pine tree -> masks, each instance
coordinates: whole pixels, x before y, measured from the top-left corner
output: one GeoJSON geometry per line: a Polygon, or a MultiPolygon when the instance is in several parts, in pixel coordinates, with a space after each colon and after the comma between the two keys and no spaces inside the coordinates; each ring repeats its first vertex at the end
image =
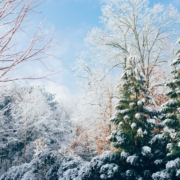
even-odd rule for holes
{"type": "Polygon", "coordinates": [[[170,138],[170,141],[167,147],[169,149],[169,153],[168,155],[170,159],[174,159],[176,157],[180,157],[180,50],[176,52],[177,58],[171,62],[172,70],[171,72],[172,76],[172,80],[165,85],[170,89],[167,95],[169,98],[169,99],[162,107],[162,113],[164,113],[166,114],[166,118],[164,121],[164,123],[166,126],[165,132],[167,132],[170,138]]]}
{"type": "Polygon", "coordinates": [[[119,86],[119,92],[120,96],[118,105],[116,107],[117,111],[114,117],[111,118],[111,120],[116,126],[116,130],[112,132],[109,138],[115,148],[119,150],[121,154],[121,161],[123,165],[124,170],[122,171],[122,175],[123,179],[134,179],[138,177],[144,179],[152,179],[151,177],[152,173],[157,171],[155,160],[159,158],[153,145],[157,141],[152,139],[156,134],[155,129],[159,129],[158,125],[156,122],[158,113],[149,106],[153,102],[152,98],[148,94],[148,90],[146,87],[146,80],[145,78],[137,66],[137,63],[135,63],[135,58],[129,57],[129,66],[125,69],[121,78],[122,82],[119,86]],[[153,155],[156,154],[157,156],[153,155]]]}
{"type": "Polygon", "coordinates": [[[172,75],[172,79],[166,85],[169,89],[168,93],[165,95],[167,95],[169,99],[163,106],[162,104],[162,108],[161,112],[165,114],[166,116],[165,120],[163,121],[164,127],[165,125],[162,135],[167,137],[168,141],[166,143],[166,149],[168,150],[165,158],[166,164],[164,169],[158,172],[154,173],[152,177],[153,177],[154,180],[167,180],[171,179],[175,180],[180,179],[180,127],[180,50],[178,50],[176,54],[177,56],[178,57],[171,62],[172,69],[171,73],[172,75]]]}

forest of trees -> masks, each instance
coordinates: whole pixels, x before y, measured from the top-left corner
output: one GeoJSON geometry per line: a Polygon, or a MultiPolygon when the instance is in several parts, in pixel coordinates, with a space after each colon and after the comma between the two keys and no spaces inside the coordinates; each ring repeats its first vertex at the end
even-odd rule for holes
{"type": "Polygon", "coordinates": [[[45,79],[60,72],[49,72],[44,61],[49,57],[55,58],[54,54],[48,53],[57,45],[53,34],[43,33],[41,23],[33,35],[28,36],[26,46],[20,47],[16,41],[20,32],[27,32],[29,17],[34,11],[37,6],[43,2],[38,0],[1,0],[0,20],[2,31],[0,37],[0,61],[1,65],[0,72],[0,164],[0,180],[125,180],[180,180],[180,38],[180,12],[172,5],[166,6],[159,4],[150,5],[148,0],[111,0],[102,7],[101,28],[93,28],[85,38],[86,49],[78,58],[74,64],[72,70],[76,76],[81,90],[75,97],[71,99],[71,104],[63,101],[57,101],[55,95],[50,93],[41,85],[37,86],[32,85],[22,80],[45,79]],[[39,61],[48,73],[40,78],[34,74],[24,77],[17,75],[21,68],[39,61]]]}

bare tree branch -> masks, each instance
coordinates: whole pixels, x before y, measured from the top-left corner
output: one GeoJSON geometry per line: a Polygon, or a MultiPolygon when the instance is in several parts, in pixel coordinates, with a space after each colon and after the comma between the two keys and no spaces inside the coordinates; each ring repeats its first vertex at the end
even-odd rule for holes
{"type": "Polygon", "coordinates": [[[42,60],[49,58],[47,57],[52,57],[57,58],[52,54],[47,52],[58,44],[54,42],[55,34],[44,33],[42,29],[42,23],[37,27],[36,31],[32,37],[32,35],[28,35],[27,31],[29,27],[28,25],[29,21],[29,15],[35,12],[35,10],[40,4],[44,2],[44,0],[15,0],[17,1],[11,0],[2,0],[0,6],[0,31],[2,31],[0,35],[0,82],[6,82],[18,80],[23,79],[38,79],[43,78],[47,79],[47,77],[51,76],[58,73],[51,73],[41,77],[26,77],[24,78],[10,77],[11,73],[19,68],[19,65],[29,62],[33,62],[38,61],[48,70],[46,72],[51,71],[42,60]],[[29,44],[25,43],[21,49],[18,47],[17,38],[22,32],[29,40],[29,44]]]}

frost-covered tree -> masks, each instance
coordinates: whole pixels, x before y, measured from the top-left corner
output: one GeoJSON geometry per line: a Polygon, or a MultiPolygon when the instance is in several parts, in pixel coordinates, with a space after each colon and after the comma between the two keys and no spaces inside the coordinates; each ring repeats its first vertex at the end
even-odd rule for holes
{"type": "Polygon", "coordinates": [[[66,107],[63,106],[55,100],[55,96],[47,92],[43,87],[24,85],[15,84],[8,87],[2,87],[0,93],[1,96],[0,101],[0,142],[0,156],[1,162],[0,175],[10,167],[14,165],[18,165],[23,163],[28,162],[32,159],[34,155],[46,149],[53,150],[57,150],[65,147],[69,145],[72,138],[71,133],[73,127],[71,123],[68,111],[66,111],[66,107]]]}
{"type": "MultiPolygon", "coordinates": [[[[90,141],[91,147],[95,150],[97,150],[98,154],[100,154],[105,150],[109,150],[109,143],[106,139],[106,137],[110,135],[111,129],[111,125],[109,121],[109,119],[112,115],[114,111],[114,108],[117,102],[117,93],[114,87],[115,85],[112,78],[107,78],[101,81],[96,79],[95,77],[92,77],[88,84],[87,84],[86,88],[81,90],[80,94],[77,99],[78,99],[72,118],[77,124],[77,129],[78,131],[80,125],[84,130],[82,131],[85,133],[80,133],[80,137],[81,136],[86,133],[88,141],[90,141]]],[[[80,143],[82,142],[81,140],[80,143]]]]}
{"type": "Polygon", "coordinates": [[[145,88],[146,79],[141,71],[137,66],[134,57],[130,57],[128,60],[130,63],[124,71],[121,78],[122,82],[119,86],[119,102],[116,108],[117,110],[114,116],[110,119],[116,126],[116,130],[114,130],[109,138],[113,145],[117,150],[121,152],[121,161],[124,165],[124,179],[134,179],[135,174],[143,179],[151,179],[151,174],[157,170],[157,167],[155,161],[160,157],[153,145],[155,141],[153,139],[155,135],[155,129],[159,127],[156,122],[157,120],[158,112],[152,109],[149,105],[154,103],[151,97],[147,95],[149,90],[145,88]]]}
{"type": "MultiPolygon", "coordinates": [[[[106,5],[102,7],[102,14],[101,18],[102,28],[93,28],[85,40],[87,47],[86,53],[83,53],[78,62],[85,61],[83,69],[81,65],[80,69],[86,73],[95,74],[99,72],[96,68],[103,69],[104,73],[102,77],[109,73],[116,68],[126,68],[128,61],[129,54],[136,54],[142,73],[146,76],[147,81],[147,85],[149,85],[151,81],[151,76],[156,67],[160,65],[172,55],[172,47],[171,43],[177,38],[180,16],[176,8],[171,5],[167,6],[158,3],[153,6],[150,5],[148,0],[109,0],[106,5]]],[[[82,73],[79,75],[84,77],[82,73]]]]}

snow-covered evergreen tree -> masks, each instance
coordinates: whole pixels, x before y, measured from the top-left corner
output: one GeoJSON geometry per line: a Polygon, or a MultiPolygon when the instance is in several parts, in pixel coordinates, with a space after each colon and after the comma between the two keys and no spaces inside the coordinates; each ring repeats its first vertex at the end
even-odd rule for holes
{"type": "Polygon", "coordinates": [[[122,82],[119,86],[119,92],[120,96],[119,98],[119,102],[116,108],[117,110],[115,116],[111,118],[111,121],[116,124],[116,130],[112,132],[111,136],[109,138],[115,148],[117,148],[121,153],[121,162],[123,162],[124,170],[122,177],[125,179],[134,179],[138,177],[144,179],[151,179],[152,173],[156,171],[157,166],[156,166],[155,161],[158,157],[154,156],[154,152],[153,143],[156,141],[151,142],[155,134],[154,129],[157,128],[156,117],[159,114],[148,105],[153,104],[153,100],[148,94],[148,90],[146,87],[146,80],[145,78],[137,66],[134,57],[129,57],[129,66],[125,69],[121,78],[122,82]]]}
{"type": "Polygon", "coordinates": [[[165,159],[166,163],[164,169],[158,172],[154,173],[152,177],[153,177],[154,180],[165,180],[174,179],[172,180],[180,179],[180,158],[179,160],[180,154],[180,50],[178,50],[176,54],[178,56],[171,63],[172,68],[171,75],[172,73],[172,77],[171,79],[166,85],[169,89],[168,93],[166,94],[169,98],[169,99],[162,107],[162,108],[161,112],[165,114],[166,116],[165,121],[164,119],[163,123],[165,127],[161,136],[166,136],[168,140],[166,143],[166,149],[167,151],[165,159]]]}
{"type": "Polygon", "coordinates": [[[171,74],[172,72],[172,80],[167,83],[166,86],[168,86],[170,90],[169,91],[166,95],[170,98],[169,99],[162,107],[162,113],[164,113],[166,114],[166,118],[164,122],[164,123],[166,126],[165,132],[166,130],[170,137],[170,141],[167,148],[169,149],[169,153],[168,156],[173,159],[180,156],[180,50],[178,50],[177,53],[177,58],[172,61],[171,63],[172,69],[171,74]]]}

